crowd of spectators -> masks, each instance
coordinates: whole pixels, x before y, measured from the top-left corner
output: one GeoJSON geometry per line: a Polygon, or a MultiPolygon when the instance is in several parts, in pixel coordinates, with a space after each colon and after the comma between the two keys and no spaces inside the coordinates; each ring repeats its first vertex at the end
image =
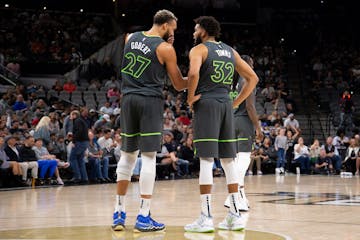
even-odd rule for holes
{"type": "MultiPolygon", "coordinates": [[[[103,183],[115,181],[114,171],[121,154],[121,134],[120,109],[121,97],[120,82],[111,61],[107,60],[102,64],[93,58],[80,71],[80,78],[75,81],[71,79],[58,80],[49,91],[35,84],[19,85],[3,94],[0,103],[0,145],[2,145],[0,153],[0,180],[4,183],[24,186],[32,184],[64,184],[63,177],[70,184],[103,183]],[[72,150],[73,144],[78,141],[78,133],[74,133],[74,124],[77,118],[84,121],[88,130],[81,135],[90,141],[84,152],[76,154],[72,150]]],[[[301,127],[296,118],[297,107],[288,88],[286,50],[281,42],[267,41],[250,29],[242,30],[224,31],[223,40],[241,53],[250,55],[254,60],[254,68],[260,80],[256,91],[256,107],[265,138],[255,140],[248,175],[274,173],[299,172],[303,174],[339,174],[342,169],[358,175],[360,166],[359,135],[355,133],[348,139],[341,130],[335,137],[329,136],[324,144],[315,139],[313,143],[305,142],[301,135],[301,127]]],[[[1,18],[0,26],[5,29],[6,37],[0,38],[0,60],[6,63],[11,59],[35,61],[52,61],[69,64],[71,68],[80,64],[82,58],[88,56],[93,47],[101,46],[108,37],[103,27],[106,20],[99,16],[83,16],[75,13],[71,21],[67,13],[55,13],[50,15],[46,12],[19,12],[5,11],[7,22],[1,18]]],[[[192,114],[186,103],[186,92],[177,93],[167,85],[164,89],[163,141],[161,149],[157,155],[157,179],[182,178],[197,176],[199,169],[199,160],[196,156],[193,143],[192,114]]],[[[340,54],[341,49],[332,51],[314,51],[313,67],[311,75],[316,91],[323,89],[339,89],[342,93],[349,88],[353,90],[358,88],[360,70],[355,60],[356,54],[340,54]],[[345,77],[352,81],[344,81],[345,77]]],[[[176,33],[175,48],[179,56],[180,69],[186,76],[188,63],[187,56],[191,46],[191,27],[185,25],[176,33]]],[[[133,181],[138,179],[141,167],[141,153],[134,170],[133,181]]],[[[214,159],[214,175],[223,175],[219,159],[214,159]]],[[[345,97],[341,106],[348,104],[345,97]]]]}
{"type": "Polygon", "coordinates": [[[114,32],[112,26],[110,15],[97,15],[85,13],[70,13],[42,10],[1,9],[0,18],[0,63],[6,66],[10,67],[19,63],[28,64],[51,64],[65,65],[64,70],[70,70],[97,50],[114,38],[114,32]]]}

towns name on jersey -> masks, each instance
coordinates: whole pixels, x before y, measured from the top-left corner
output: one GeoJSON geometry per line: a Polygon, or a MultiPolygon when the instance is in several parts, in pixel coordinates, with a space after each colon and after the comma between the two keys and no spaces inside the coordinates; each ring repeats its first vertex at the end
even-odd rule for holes
{"type": "Polygon", "coordinates": [[[151,52],[150,48],[145,44],[141,42],[131,42],[131,49],[136,49],[141,51],[145,54],[149,53],[150,52],[151,52]]]}
{"type": "Polygon", "coordinates": [[[231,58],[231,53],[227,50],[215,50],[215,51],[218,55],[219,57],[224,56],[228,58],[231,58]]]}

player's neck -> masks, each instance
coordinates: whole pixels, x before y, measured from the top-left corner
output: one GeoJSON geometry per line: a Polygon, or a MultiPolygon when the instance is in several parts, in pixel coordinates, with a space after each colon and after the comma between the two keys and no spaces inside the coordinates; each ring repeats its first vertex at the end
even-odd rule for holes
{"type": "Polygon", "coordinates": [[[159,29],[155,26],[153,26],[150,30],[142,32],[146,35],[149,36],[159,36],[160,38],[160,33],[159,29]]]}
{"type": "Polygon", "coordinates": [[[216,37],[208,36],[206,37],[204,37],[203,42],[212,42],[217,43],[216,39],[214,38],[216,37]]]}

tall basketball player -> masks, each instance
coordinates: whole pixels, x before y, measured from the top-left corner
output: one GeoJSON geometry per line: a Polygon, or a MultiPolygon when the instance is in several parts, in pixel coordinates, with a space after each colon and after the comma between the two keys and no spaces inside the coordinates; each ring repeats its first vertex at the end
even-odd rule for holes
{"type": "Polygon", "coordinates": [[[156,153],[160,148],[162,132],[163,97],[162,91],[164,83],[168,74],[176,90],[186,89],[187,83],[183,78],[177,64],[176,54],[173,46],[165,41],[172,37],[177,27],[177,19],[173,13],[167,10],[160,10],[154,15],[152,28],[144,32],[136,32],[127,36],[125,42],[123,63],[122,64],[122,88],[123,98],[121,103],[122,115],[121,113],[122,135],[123,142],[121,152],[121,157],[118,163],[116,171],[117,175],[117,192],[115,210],[113,217],[113,229],[119,231],[123,230],[125,226],[126,213],[125,208],[125,197],[138,154],[141,150],[142,164],[139,183],[140,189],[140,210],[137,217],[134,230],[141,232],[159,231],[164,229],[165,225],[157,222],[150,217],[150,204],[155,180],[156,168],[156,153]]]}
{"type": "MultiPolygon", "coordinates": [[[[250,162],[250,155],[252,150],[252,146],[254,134],[256,131],[256,136],[259,140],[263,138],[263,133],[262,133],[255,107],[255,91],[253,91],[246,100],[239,105],[235,110],[234,115],[235,133],[237,140],[237,152],[235,160],[235,163],[239,173],[240,173],[239,180],[240,206],[240,211],[248,211],[248,201],[245,194],[244,187],[244,181],[246,170],[248,169],[250,162]]],[[[246,82],[240,75],[235,82],[234,80],[233,87],[234,91],[232,92],[231,96],[235,97],[241,90],[246,82]]],[[[241,55],[242,59],[253,69],[253,60],[250,56],[246,55],[241,55]]],[[[230,201],[229,196],[224,204],[226,207],[230,207],[230,201]]]]}
{"type": "Polygon", "coordinates": [[[236,155],[236,142],[233,118],[233,109],[232,102],[229,96],[230,89],[232,84],[234,71],[236,71],[245,78],[245,83],[239,95],[233,103],[237,106],[248,97],[255,87],[258,81],[257,76],[247,63],[243,61],[237,52],[229,46],[216,40],[220,33],[220,24],[215,18],[208,16],[202,16],[195,20],[195,27],[194,38],[197,45],[191,49],[189,55],[190,63],[190,67],[188,75],[189,82],[187,103],[194,108],[194,142],[197,150],[197,154],[200,158],[200,174],[199,178],[201,205],[201,213],[199,218],[194,222],[185,226],[185,231],[194,232],[214,232],[214,227],[211,210],[211,190],[213,183],[212,169],[214,158],[220,158],[222,166],[225,172],[229,195],[231,202],[229,211],[224,220],[219,225],[219,229],[232,230],[242,230],[245,226],[239,210],[239,198],[238,185],[239,177],[235,167],[234,159],[236,155]]]}

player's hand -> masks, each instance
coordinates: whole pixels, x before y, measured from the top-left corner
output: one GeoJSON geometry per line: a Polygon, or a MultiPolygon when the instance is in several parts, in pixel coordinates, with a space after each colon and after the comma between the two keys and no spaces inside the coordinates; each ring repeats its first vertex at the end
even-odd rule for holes
{"type": "Polygon", "coordinates": [[[264,135],[261,129],[262,128],[257,128],[256,131],[256,139],[261,140],[259,141],[263,141],[264,135]]]}
{"type": "Polygon", "coordinates": [[[201,95],[201,94],[193,96],[188,96],[187,101],[188,104],[191,109],[193,105],[193,104],[200,99],[201,95]]]}
{"type": "Polygon", "coordinates": [[[174,35],[170,35],[167,40],[167,44],[168,42],[169,44],[173,45],[174,41],[175,40],[174,35]]]}

